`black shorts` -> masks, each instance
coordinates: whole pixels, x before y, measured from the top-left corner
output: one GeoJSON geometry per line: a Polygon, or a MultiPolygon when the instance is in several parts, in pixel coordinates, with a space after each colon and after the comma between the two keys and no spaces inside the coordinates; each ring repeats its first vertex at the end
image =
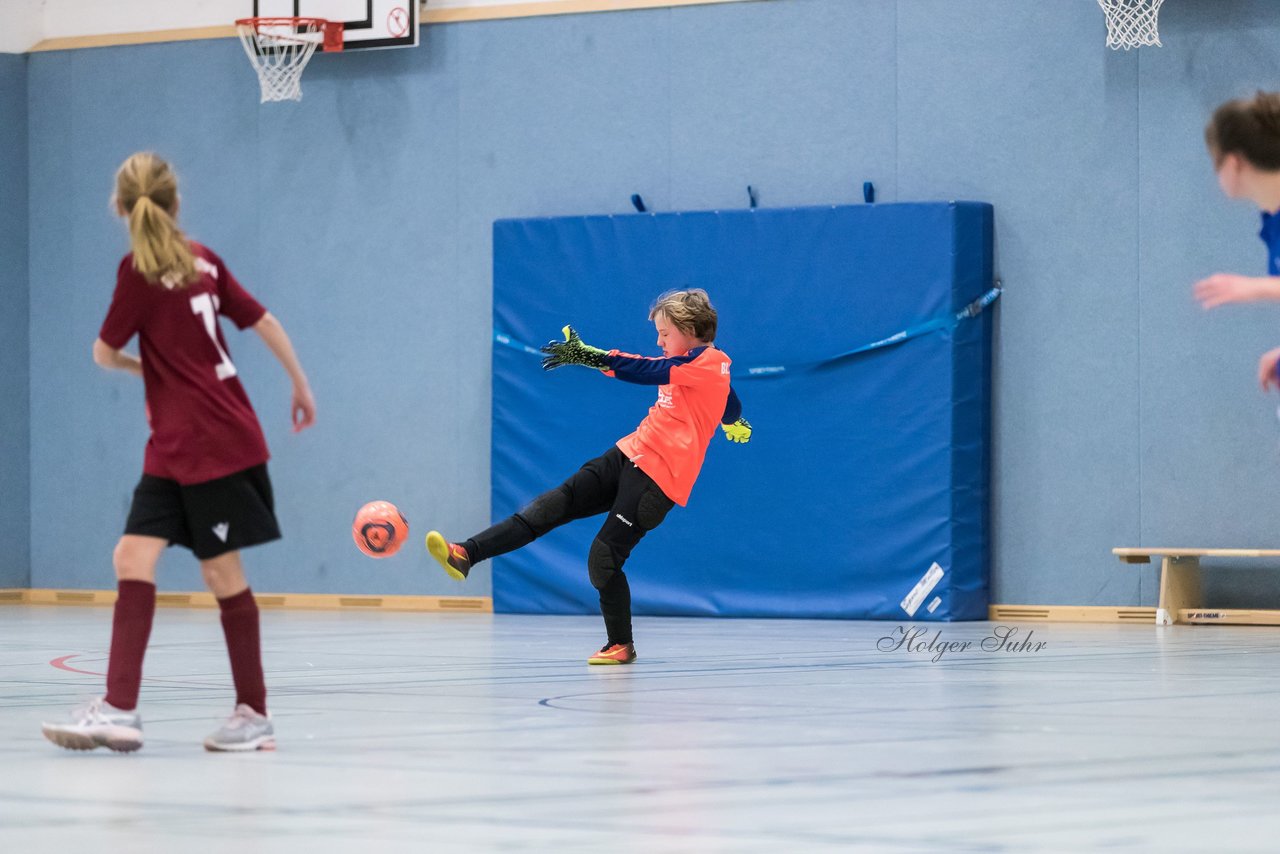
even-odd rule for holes
{"type": "Polygon", "coordinates": [[[144,474],[135,490],[124,534],[164,538],[171,544],[189,547],[198,559],[207,560],[225,553],[279,539],[281,535],[275,514],[272,487],[265,463],[212,481],[185,486],[169,479],[144,474]]]}

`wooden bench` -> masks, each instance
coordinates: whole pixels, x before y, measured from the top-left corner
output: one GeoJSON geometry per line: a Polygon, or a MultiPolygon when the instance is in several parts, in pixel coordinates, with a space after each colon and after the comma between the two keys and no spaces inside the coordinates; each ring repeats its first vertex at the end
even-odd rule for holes
{"type": "Polygon", "coordinates": [[[1280,610],[1207,609],[1201,606],[1200,558],[1280,558],[1280,550],[1236,549],[1121,548],[1116,548],[1112,551],[1126,564],[1150,563],[1153,556],[1162,558],[1156,623],[1161,626],[1179,623],[1204,624],[1280,625],[1280,610]]]}

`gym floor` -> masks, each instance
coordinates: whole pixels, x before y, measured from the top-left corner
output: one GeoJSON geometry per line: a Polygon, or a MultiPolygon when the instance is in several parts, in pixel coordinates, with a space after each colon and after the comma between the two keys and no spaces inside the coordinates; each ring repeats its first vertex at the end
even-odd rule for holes
{"type": "Polygon", "coordinates": [[[231,708],[230,680],[216,612],[176,609],[158,611],[141,697],[147,745],[133,755],[63,752],[40,737],[40,722],[101,691],[111,613],[109,608],[0,607],[0,847],[9,852],[342,851],[782,851],[1273,850],[1280,825],[1272,794],[1280,787],[1280,691],[1274,678],[1280,656],[1269,628],[980,623],[916,626],[886,623],[642,618],[635,623],[640,660],[633,666],[588,668],[582,660],[603,641],[597,618],[264,611],[265,660],[279,747],[273,754],[205,754],[200,741],[231,708]]]}

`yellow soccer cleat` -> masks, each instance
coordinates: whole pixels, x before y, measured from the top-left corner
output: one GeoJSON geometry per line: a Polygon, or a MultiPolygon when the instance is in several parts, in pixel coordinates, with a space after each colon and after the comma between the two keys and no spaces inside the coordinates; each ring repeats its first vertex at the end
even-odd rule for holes
{"type": "Polygon", "coordinates": [[[633,644],[615,644],[607,643],[599,651],[588,658],[587,663],[591,665],[610,665],[629,664],[635,661],[637,657],[633,644]]]}
{"type": "Polygon", "coordinates": [[[472,564],[465,548],[460,545],[446,541],[440,533],[433,530],[426,535],[426,546],[429,553],[444,569],[449,576],[459,581],[466,580],[472,564]]]}

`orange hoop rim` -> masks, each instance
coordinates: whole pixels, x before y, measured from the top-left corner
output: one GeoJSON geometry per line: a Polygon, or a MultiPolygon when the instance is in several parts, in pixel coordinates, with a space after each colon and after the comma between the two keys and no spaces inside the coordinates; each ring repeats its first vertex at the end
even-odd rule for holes
{"type": "Polygon", "coordinates": [[[238,19],[234,22],[238,26],[248,26],[256,28],[264,26],[292,26],[311,25],[322,28],[330,23],[327,19],[315,17],[277,17],[251,17],[238,19]]]}
{"type": "MultiPolygon", "coordinates": [[[[256,35],[261,35],[264,28],[274,27],[311,28],[308,32],[295,34],[291,37],[301,42],[312,41],[304,36],[314,33],[321,35],[320,48],[325,51],[341,50],[343,45],[342,41],[343,23],[317,17],[262,16],[237,19],[235,24],[239,30],[250,29],[256,35]]],[[[291,38],[290,34],[270,33],[273,38],[287,40],[291,38]]]]}

